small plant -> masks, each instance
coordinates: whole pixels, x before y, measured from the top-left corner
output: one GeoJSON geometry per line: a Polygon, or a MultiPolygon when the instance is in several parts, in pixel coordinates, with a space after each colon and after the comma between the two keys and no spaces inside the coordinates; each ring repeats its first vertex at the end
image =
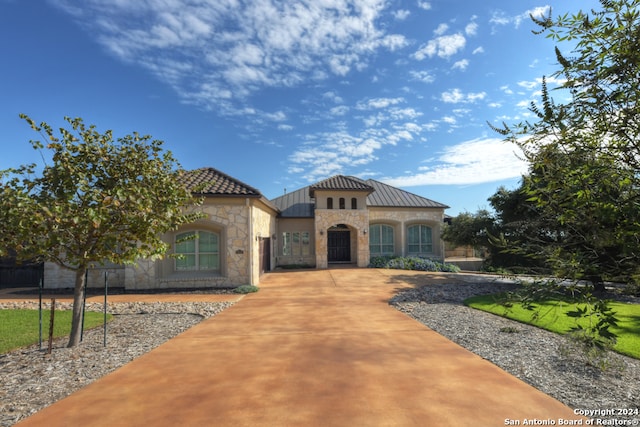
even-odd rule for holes
{"type": "Polygon", "coordinates": [[[260,289],[256,286],[252,285],[242,285],[237,287],[232,291],[235,293],[242,294],[246,294],[256,292],[260,289]]]}

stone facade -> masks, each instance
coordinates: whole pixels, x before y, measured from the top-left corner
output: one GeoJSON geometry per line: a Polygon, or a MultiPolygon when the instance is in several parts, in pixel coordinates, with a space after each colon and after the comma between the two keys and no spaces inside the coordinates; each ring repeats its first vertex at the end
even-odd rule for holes
{"type": "Polygon", "coordinates": [[[346,225],[349,229],[351,241],[351,261],[356,263],[360,267],[366,267],[369,263],[369,242],[368,237],[369,217],[369,213],[366,209],[352,210],[315,209],[315,221],[316,239],[315,244],[316,264],[316,268],[327,268],[329,263],[328,256],[328,242],[327,240],[330,228],[341,224],[346,225]]]}
{"type": "Polygon", "coordinates": [[[445,254],[444,243],[440,238],[442,231],[444,215],[443,210],[429,210],[414,208],[378,208],[370,208],[369,219],[370,224],[385,224],[390,225],[394,228],[395,244],[395,254],[399,256],[406,256],[407,252],[406,235],[408,226],[418,224],[425,224],[432,228],[432,236],[434,241],[432,254],[427,254],[430,258],[444,260],[445,254]]]}
{"type": "MultiPolygon", "coordinates": [[[[408,255],[407,234],[411,225],[425,225],[431,229],[433,243],[423,246],[432,252],[418,255],[444,260],[444,244],[440,238],[446,206],[439,203],[373,180],[364,181],[354,177],[336,176],[269,201],[262,196],[259,191],[212,168],[202,168],[188,176],[187,185],[198,186],[205,183],[204,204],[189,209],[201,211],[204,217],[162,237],[172,252],[178,235],[187,232],[207,232],[217,236],[218,252],[204,252],[205,257],[218,256],[218,268],[209,270],[179,270],[174,257],[152,260],[141,260],[134,266],[113,266],[109,270],[109,287],[124,287],[130,290],[228,287],[259,284],[261,272],[283,266],[302,266],[328,268],[330,262],[349,262],[365,268],[370,262],[370,226],[378,224],[393,227],[393,254],[399,256],[408,255]],[[292,249],[284,251],[284,235],[292,249]]],[[[46,262],[45,267],[45,288],[69,288],[75,285],[74,273],[46,262]]],[[[92,287],[104,287],[104,269],[90,271],[88,285],[92,287]]],[[[193,262],[198,251],[194,249],[190,267],[197,268],[200,261],[193,262]]]]}

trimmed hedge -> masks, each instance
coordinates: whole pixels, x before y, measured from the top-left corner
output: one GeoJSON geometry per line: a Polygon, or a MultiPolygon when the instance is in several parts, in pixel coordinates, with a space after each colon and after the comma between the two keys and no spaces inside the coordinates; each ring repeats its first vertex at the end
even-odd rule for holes
{"type": "Polygon", "coordinates": [[[381,268],[405,270],[427,271],[436,272],[451,272],[455,273],[460,272],[460,268],[458,266],[437,261],[431,259],[414,256],[408,257],[384,256],[371,257],[369,268],[381,268]]]}

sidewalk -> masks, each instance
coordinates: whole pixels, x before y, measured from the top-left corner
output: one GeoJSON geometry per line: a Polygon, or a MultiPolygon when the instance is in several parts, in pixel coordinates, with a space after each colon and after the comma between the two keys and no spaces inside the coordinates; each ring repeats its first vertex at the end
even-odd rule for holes
{"type": "Polygon", "coordinates": [[[264,275],[260,292],[246,296],[231,308],[189,330],[147,354],[22,422],[19,426],[411,426],[504,426],[507,421],[577,419],[572,410],[399,312],[387,304],[395,289],[408,286],[393,270],[361,269],[339,269],[272,273],[264,275]]]}

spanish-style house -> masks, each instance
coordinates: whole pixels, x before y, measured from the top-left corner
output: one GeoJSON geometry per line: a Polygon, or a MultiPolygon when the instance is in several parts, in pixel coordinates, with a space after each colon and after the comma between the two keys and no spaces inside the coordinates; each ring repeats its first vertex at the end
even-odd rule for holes
{"type": "MultiPolygon", "coordinates": [[[[112,266],[108,268],[109,287],[123,287],[128,290],[226,287],[249,284],[258,285],[262,273],[283,267],[327,268],[336,262],[366,267],[373,255],[415,255],[443,260],[445,255],[443,242],[440,237],[445,216],[444,211],[448,206],[371,179],[363,180],[355,177],[338,175],[270,200],[266,199],[258,190],[213,168],[202,168],[185,173],[185,185],[190,189],[197,189],[204,202],[199,208],[205,215],[202,219],[163,236],[163,240],[171,245],[171,251],[181,257],[167,257],[161,260],[140,260],[136,266],[112,266]]],[[[45,288],[67,288],[73,286],[73,274],[50,263],[45,263],[45,288]]],[[[103,285],[103,269],[93,269],[87,284],[95,288],[103,285]]]]}

